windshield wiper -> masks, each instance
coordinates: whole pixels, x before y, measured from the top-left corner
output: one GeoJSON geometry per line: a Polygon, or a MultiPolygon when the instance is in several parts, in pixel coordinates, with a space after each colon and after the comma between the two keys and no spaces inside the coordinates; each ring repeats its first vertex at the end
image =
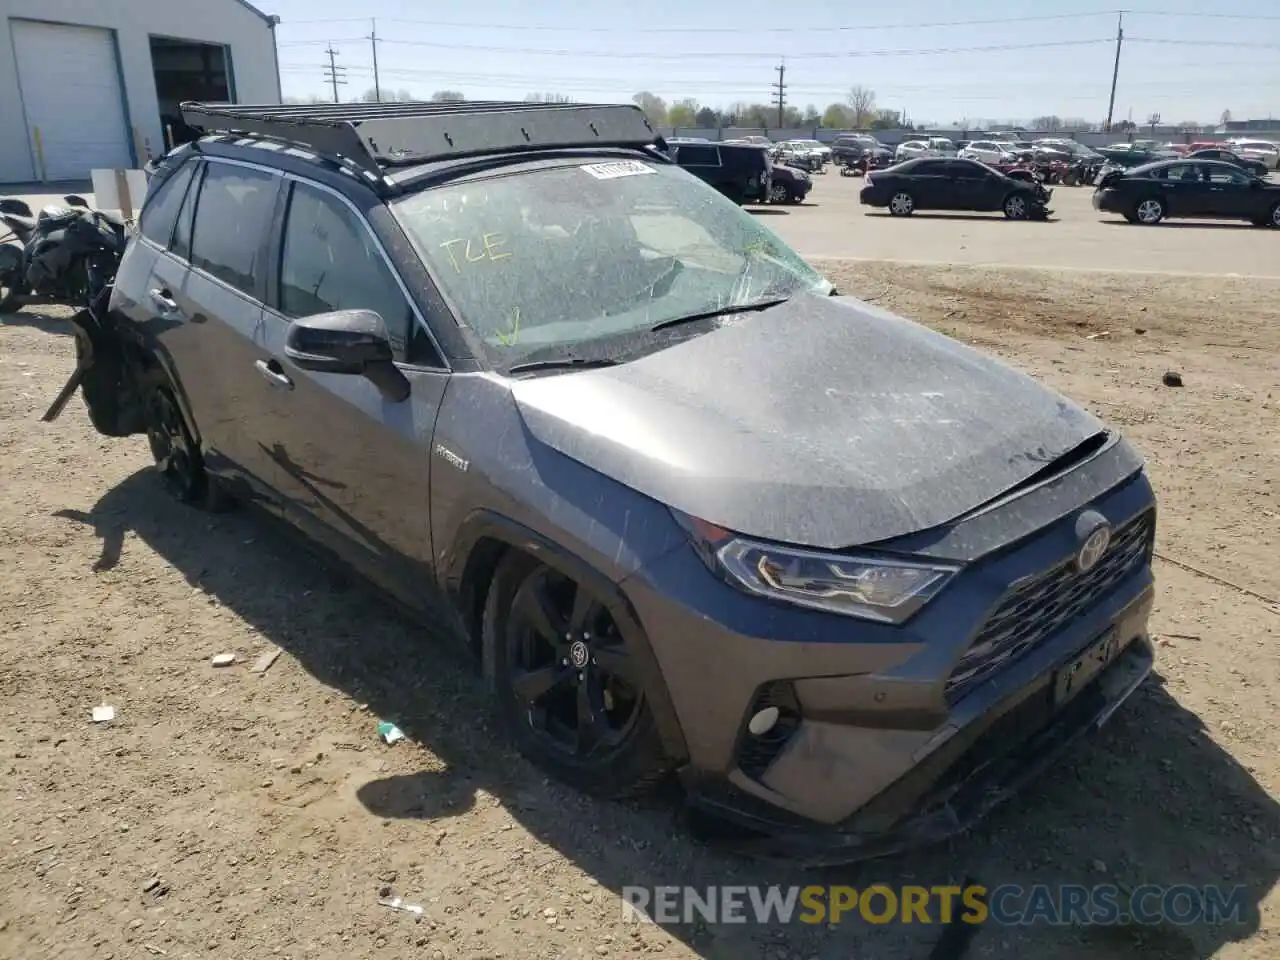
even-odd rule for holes
{"type": "Polygon", "coordinates": [[[652,332],[656,332],[677,326],[724,315],[761,310],[778,305],[787,301],[790,297],[775,297],[752,301],[741,304],[733,304],[688,315],[668,319],[655,324],[650,328],[652,332]]]}
{"type": "Polygon", "coordinates": [[[619,361],[614,359],[602,358],[561,357],[561,358],[528,361],[516,364],[507,369],[509,374],[561,369],[584,369],[606,367],[618,365],[619,361]]]}

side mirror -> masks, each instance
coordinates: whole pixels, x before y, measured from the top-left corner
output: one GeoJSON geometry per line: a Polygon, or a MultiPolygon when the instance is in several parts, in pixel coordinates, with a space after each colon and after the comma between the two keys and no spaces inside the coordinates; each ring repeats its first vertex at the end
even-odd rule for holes
{"type": "Polygon", "coordinates": [[[393,362],[394,354],[383,318],[376,312],[368,310],[342,310],[300,318],[290,323],[286,333],[285,354],[292,363],[302,369],[316,372],[365,376],[393,400],[400,401],[409,396],[409,382],[393,362]]]}
{"type": "Polygon", "coordinates": [[[62,199],[70,206],[84,208],[88,209],[89,205],[88,202],[82,197],[78,195],[67,195],[62,199]]]}

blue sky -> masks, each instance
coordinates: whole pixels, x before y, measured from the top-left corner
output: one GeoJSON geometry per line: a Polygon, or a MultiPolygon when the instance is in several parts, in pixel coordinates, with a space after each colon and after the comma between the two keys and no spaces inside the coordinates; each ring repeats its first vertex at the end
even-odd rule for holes
{"type": "MultiPolygon", "coordinates": [[[[631,8],[574,0],[548,0],[536,5],[507,0],[444,7],[397,0],[259,0],[260,8],[283,18],[277,34],[285,95],[330,95],[324,72],[326,42],[332,41],[348,83],[340,92],[351,97],[373,85],[369,19],[376,17],[381,85],[425,97],[440,89],[456,89],[474,99],[520,99],[530,92],[559,92],[581,100],[624,100],[644,88],[671,100],[690,97],[711,106],[768,101],[777,63],[785,61],[789,103],[824,108],[856,84],[874,89],[879,106],[906,111],[914,122],[1013,121],[1048,114],[1099,121],[1105,116],[1115,49],[1116,13],[1104,3],[1045,6],[999,0],[974,0],[962,6],[937,0],[912,0],[866,9],[812,0],[654,0],[631,8]]],[[[1171,0],[1125,13],[1125,37],[1115,111],[1116,120],[1160,113],[1165,123],[1195,120],[1215,123],[1225,109],[1237,119],[1280,117],[1280,6],[1239,3],[1233,7],[1171,0]]]]}

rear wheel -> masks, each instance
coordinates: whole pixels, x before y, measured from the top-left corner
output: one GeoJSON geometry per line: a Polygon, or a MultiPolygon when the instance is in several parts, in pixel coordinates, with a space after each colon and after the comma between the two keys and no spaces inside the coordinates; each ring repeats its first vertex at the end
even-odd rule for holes
{"type": "Polygon", "coordinates": [[[165,383],[153,387],[148,397],[146,411],[146,434],[156,467],[167,489],[181,502],[212,510],[220,509],[225,502],[215,482],[205,471],[202,455],[169,385],[165,383]]]}
{"type": "Polygon", "coordinates": [[[604,602],[590,588],[529,555],[514,551],[500,563],[489,591],[484,618],[486,666],[498,698],[500,715],[521,754],[545,771],[587,793],[613,799],[633,795],[659,780],[669,769],[639,675],[637,662],[604,602]]]}
{"type": "Polygon", "coordinates": [[[915,208],[913,197],[908,193],[904,191],[900,191],[892,196],[889,202],[888,208],[891,215],[902,216],[909,216],[913,213],[915,208]]]}
{"type": "Polygon", "coordinates": [[[1143,225],[1156,225],[1165,217],[1166,212],[1162,201],[1155,197],[1148,197],[1137,202],[1134,208],[1133,215],[1130,221],[1143,225]]]}

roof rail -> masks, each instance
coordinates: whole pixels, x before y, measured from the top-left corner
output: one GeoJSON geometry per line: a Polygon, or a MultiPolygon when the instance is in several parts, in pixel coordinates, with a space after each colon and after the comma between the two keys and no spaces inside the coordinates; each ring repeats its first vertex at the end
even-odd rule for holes
{"type": "Polygon", "coordinates": [[[343,158],[381,181],[385,167],[511,151],[592,147],[642,147],[654,144],[658,136],[637,105],[556,104],[494,101],[428,102],[399,101],[382,103],[249,105],[185,102],[180,107],[184,123],[209,133],[237,133],[293,143],[332,157],[343,158]]]}

